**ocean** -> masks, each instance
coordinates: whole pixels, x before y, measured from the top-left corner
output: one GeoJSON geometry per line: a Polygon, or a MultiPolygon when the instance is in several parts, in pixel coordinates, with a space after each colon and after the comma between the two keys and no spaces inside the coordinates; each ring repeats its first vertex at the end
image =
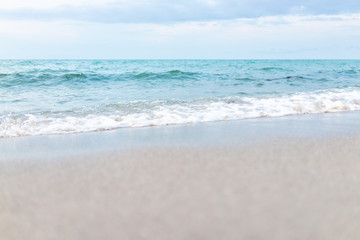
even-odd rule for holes
{"type": "Polygon", "coordinates": [[[360,60],[0,60],[0,137],[11,137],[50,134],[86,132],[125,128],[158,126],[234,120],[302,114],[313,114],[360,110],[360,60]]]}

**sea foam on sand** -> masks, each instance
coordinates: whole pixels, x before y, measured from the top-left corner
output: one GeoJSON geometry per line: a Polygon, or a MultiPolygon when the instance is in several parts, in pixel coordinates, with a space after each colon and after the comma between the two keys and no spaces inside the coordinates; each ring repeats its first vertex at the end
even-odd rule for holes
{"type": "Polygon", "coordinates": [[[331,113],[336,112],[360,110],[360,90],[356,88],[350,88],[346,89],[338,89],[299,93],[289,95],[275,96],[265,96],[257,98],[253,97],[236,97],[172,101],[163,101],[159,100],[151,102],[144,101],[135,103],[119,104],[114,104],[110,106],[105,106],[103,110],[99,109],[81,114],[81,112],[63,113],[60,112],[56,114],[51,112],[3,116],[0,119],[0,137],[9,137],[22,136],[99,131],[121,128],[174,125],[194,123],[233,120],[264,117],[276,117],[289,115],[323,113],[331,113]]]}

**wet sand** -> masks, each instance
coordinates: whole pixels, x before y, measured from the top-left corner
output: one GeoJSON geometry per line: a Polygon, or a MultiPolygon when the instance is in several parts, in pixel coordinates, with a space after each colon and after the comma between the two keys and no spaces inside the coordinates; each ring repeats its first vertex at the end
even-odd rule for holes
{"type": "Polygon", "coordinates": [[[121,129],[113,132],[0,139],[0,149],[3,153],[0,162],[0,239],[167,239],[360,239],[360,130],[360,113],[355,113],[248,120],[233,122],[158,128],[130,129],[121,129]]]}

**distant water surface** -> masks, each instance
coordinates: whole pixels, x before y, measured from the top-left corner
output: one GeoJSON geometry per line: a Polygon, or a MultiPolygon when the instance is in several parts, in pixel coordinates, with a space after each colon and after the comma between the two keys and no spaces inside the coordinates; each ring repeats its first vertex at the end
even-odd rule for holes
{"type": "Polygon", "coordinates": [[[360,60],[23,60],[0,60],[0,137],[96,131],[119,128],[169,125],[263,117],[360,110],[360,60]]]}

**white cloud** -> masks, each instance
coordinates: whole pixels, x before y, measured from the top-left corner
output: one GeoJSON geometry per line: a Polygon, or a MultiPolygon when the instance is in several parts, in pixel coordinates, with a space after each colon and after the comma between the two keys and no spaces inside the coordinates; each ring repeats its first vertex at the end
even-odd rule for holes
{"type": "Polygon", "coordinates": [[[52,22],[30,21],[0,21],[0,58],[358,58],[360,54],[360,49],[357,44],[360,40],[360,14],[352,14],[350,15],[337,15],[299,16],[293,15],[213,21],[193,22],[183,22],[171,24],[159,24],[149,23],[145,24],[125,23],[110,24],[73,21],[58,21],[52,22]]]}
{"type": "MultiPolygon", "coordinates": [[[[49,9],[64,6],[73,6],[77,7],[82,6],[102,6],[111,3],[115,2],[116,0],[0,0],[0,9],[22,9],[26,8],[33,9],[49,9]]],[[[120,1],[118,0],[117,0],[118,3],[120,1]]]]}
{"type": "Polygon", "coordinates": [[[329,15],[338,14],[347,14],[360,12],[360,7],[359,0],[327,0],[326,3],[322,0],[279,0],[275,1],[261,0],[32,0],[0,0],[0,18],[4,19],[21,20],[32,20],[47,21],[70,20],[110,23],[158,23],[192,21],[202,21],[243,18],[255,18],[267,16],[295,14],[314,15],[325,14],[329,15]]]}

